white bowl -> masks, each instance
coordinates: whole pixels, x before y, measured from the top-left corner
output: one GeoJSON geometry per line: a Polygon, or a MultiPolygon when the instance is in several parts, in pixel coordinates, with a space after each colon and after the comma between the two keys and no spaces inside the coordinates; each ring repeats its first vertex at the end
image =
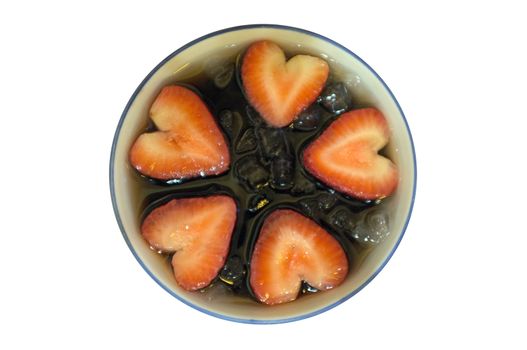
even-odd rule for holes
{"type": "Polygon", "coordinates": [[[110,169],[110,190],[115,214],[125,240],[135,257],[148,274],[162,287],[180,301],[208,314],[228,320],[251,323],[276,323],[293,321],[312,316],[332,308],[353,296],[374,278],[388,261],[396,249],[404,233],[411,214],[416,188],[416,165],[414,148],[409,128],[402,111],[395,98],[384,82],[363,60],[341,45],[318,34],[296,28],[274,25],[248,25],[226,29],[206,35],[178,49],[153,69],[135,91],[125,108],[117,127],[111,152],[110,169]],[[391,234],[367,256],[358,269],[352,270],[344,283],[333,290],[304,297],[286,304],[269,307],[246,298],[232,297],[212,301],[199,292],[188,292],[178,286],[173,276],[170,265],[158,254],[151,250],[140,234],[140,213],[142,201],[134,185],[138,180],[128,160],[128,152],[133,142],[145,126],[150,106],[162,87],[179,79],[187,78],[202,70],[207,60],[233,56],[241,51],[251,43],[261,39],[272,40],[287,50],[306,50],[312,54],[317,54],[330,63],[332,73],[351,84],[355,96],[382,111],[386,117],[392,131],[392,138],[388,146],[387,154],[399,167],[400,179],[396,193],[384,202],[390,213],[391,234]]]}

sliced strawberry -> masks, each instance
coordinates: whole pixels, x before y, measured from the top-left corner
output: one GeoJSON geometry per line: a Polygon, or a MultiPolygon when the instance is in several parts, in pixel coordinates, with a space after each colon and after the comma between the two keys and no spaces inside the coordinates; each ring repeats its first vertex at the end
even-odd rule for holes
{"type": "Polygon", "coordinates": [[[312,220],[292,210],[282,209],[273,212],[266,218],[258,237],[251,260],[250,275],[250,285],[255,295],[258,300],[269,305],[283,303],[295,300],[299,292],[302,279],[319,290],[329,290],[341,284],[348,273],[348,262],[344,251],[337,240],[312,220]]]}
{"type": "Polygon", "coordinates": [[[276,127],[283,127],[289,125],[299,113],[311,104],[315,100],[322,90],[328,77],[329,69],[328,65],[323,59],[307,55],[296,55],[286,62],[285,54],[279,46],[270,41],[260,41],[252,44],[244,55],[241,72],[243,84],[248,100],[269,124],[276,127]]]}
{"type": "Polygon", "coordinates": [[[232,198],[224,195],[199,198],[189,198],[175,199],[153,210],[142,223],[141,230],[143,236],[153,248],[169,253],[175,252],[172,259],[172,264],[176,281],[183,288],[187,290],[197,290],[210,284],[224,264],[229,248],[230,241],[236,220],[237,210],[235,202],[232,198]]]}
{"type": "Polygon", "coordinates": [[[149,115],[160,131],[140,135],[130,150],[130,160],[133,166],[141,173],[150,177],[164,180],[190,178],[199,176],[216,175],[224,172],[228,169],[230,162],[229,151],[224,137],[214,119],[204,103],[198,95],[187,88],[180,86],[168,86],[163,88],[151,107],[149,115]]]}
{"type": "Polygon", "coordinates": [[[305,149],[303,156],[303,163],[308,171],[334,189],[357,198],[367,200],[383,198],[394,192],[398,183],[398,171],[393,161],[376,153],[387,144],[390,136],[390,131],[386,120],[379,110],[372,108],[365,108],[344,113],[336,120],[313,142],[305,149]]]}

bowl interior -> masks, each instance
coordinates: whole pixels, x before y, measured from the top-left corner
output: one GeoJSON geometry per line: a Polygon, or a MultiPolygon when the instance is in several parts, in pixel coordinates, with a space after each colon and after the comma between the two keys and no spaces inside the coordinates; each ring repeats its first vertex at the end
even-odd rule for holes
{"type": "Polygon", "coordinates": [[[183,301],[205,311],[222,317],[246,321],[273,322],[294,319],[325,309],[352,295],[373,277],[390,257],[404,232],[411,210],[415,181],[414,150],[405,120],[395,100],[380,79],[359,59],[344,49],[325,39],[303,31],[277,27],[253,27],[237,29],[210,36],[185,47],[159,66],[136,92],[122,118],[114,146],[111,180],[115,210],[125,237],[132,250],[145,269],[168,291],[183,301]],[[302,297],[292,303],[271,307],[264,306],[245,298],[216,296],[212,301],[205,293],[184,291],[176,283],[169,265],[165,259],[150,249],[140,234],[140,210],[145,194],[155,189],[150,185],[137,186],[140,180],[128,163],[128,151],[136,138],[144,129],[147,123],[149,107],[163,86],[199,74],[211,60],[221,61],[236,55],[251,43],[260,39],[273,40],[289,52],[305,52],[322,57],[330,63],[332,74],[349,84],[355,97],[381,110],[386,117],[392,131],[392,138],[387,150],[388,155],[398,166],[400,173],[399,187],[395,194],[384,202],[390,213],[391,234],[386,240],[369,253],[357,268],[351,272],[343,285],[330,291],[302,297]]]}

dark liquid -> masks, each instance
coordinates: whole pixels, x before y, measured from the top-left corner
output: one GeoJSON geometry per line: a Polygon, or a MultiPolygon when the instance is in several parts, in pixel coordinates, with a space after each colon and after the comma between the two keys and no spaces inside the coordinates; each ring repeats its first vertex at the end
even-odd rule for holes
{"type": "MultiPolygon", "coordinates": [[[[294,186],[283,189],[274,189],[269,183],[255,190],[241,181],[237,175],[237,164],[243,158],[250,156],[258,158],[263,166],[270,171],[271,161],[263,156],[260,148],[241,153],[236,152],[236,146],[242,136],[249,129],[258,130],[267,127],[255,110],[250,107],[242,91],[239,77],[235,71],[233,78],[225,88],[218,88],[210,77],[202,74],[185,81],[174,81],[173,84],[181,84],[191,88],[201,96],[216,119],[228,142],[231,156],[231,165],[228,171],[218,176],[190,179],[175,183],[170,181],[164,182],[148,178],[136,173],[140,184],[144,184],[143,189],[139,191],[143,201],[141,221],[155,208],[175,198],[199,197],[217,194],[227,194],[236,200],[238,209],[238,217],[232,237],[227,264],[230,258],[240,258],[245,270],[242,283],[232,286],[228,284],[235,294],[253,297],[249,284],[250,259],[261,225],[269,213],[280,208],[288,208],[298,211],[314,220],[338,240],[347,254],[351,274],[356,269],[370,249],[356,242],[350,235],[349,228],[337,223],[335,218],[340,214],[353,218],[363,211],[373,206],[379,205],[380,201],[361,201],[338,193],[315,179],[302,168],[302,152],[306,145],[316,138],[336,116],[329,113],[324,113],[318,127],[312,131],[300,131],[288,126],[282,129],[288,141],[294,164],[294,186]],[[308,183],[314,184],[308,194],[298,191],[297,184],[308,183]],[[322,196],[326,196],[329,204],[317,207],[322,196]],[[224,117],[232,115],[232,122],[230,128],[224,117]]],[[[304,283],[301,294],[316,292],[315,289],[304,283]]],[[[150,122],[145,131],[155,131],[155,126],[150,122]]],[[[211,285],[223,283],[218,276],[211,285]]],[[[356,100],[353,107],[358,108],[361,104],[356,100]]],[[[167,264],[170,264],[172,253],[167,258],[167,264]]],[[[237,65],[234,59],[232,66],[237,65]]]]}

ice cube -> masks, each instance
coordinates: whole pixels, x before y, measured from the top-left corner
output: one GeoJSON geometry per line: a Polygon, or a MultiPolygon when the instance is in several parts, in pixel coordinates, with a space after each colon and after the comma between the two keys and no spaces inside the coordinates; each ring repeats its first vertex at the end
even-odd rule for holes
{"type": "Polygon", "coordinates": [[[214,84],[217,88],[222,89],[226,87],[231,81],[234,75],[234,63],[230,62],[223,57],[215,56],[210,56],[205,63],[204,68],[205,75],[214,82],[214,84]]]}
{"type": "Polygon", "coordinates": [[[214,74],[213,77],[214,84],[217,88],[222,89],[223,89],[229,85],[229,84],[232,80],[234,73],[234,64],[230,63],[232,64],[227,64],[218,66],[214,69],[212,74],[214,74]]]}
{"type": "Polygon", "coordinates": [[[320,208],[325,211],[328,211],[332,209],[335,205],[337,201],[337,197],[334,193],[326,192],[321,194],[316,198],[319,202],[320,208]]]}
{"type": "Polygon", "coordinates": [[[252,156],[247,156],[240,159],[235,165],[236,170],[236,174],[238,178],[241,183],[246,185],[249,189],[253,190],[257,190],[267,185],[269,177],[269,173],[265,167],[260,163],[256,157],[252,156]]]}
{"type": "Polygon", "coordinates": [[[232,289],[228,286],[218,281],[208,287],[200,290],[200,291],[205,297],[209,301],[220,301],[225,299],[225,298],[233,295],[232,289]]]}
{"type": "Polygon", "coordinates": [[[343,231],[346,233],[351,234],[354,229],[355,229],[356,225],[356,220],[354,215],[346,208],[340,207],[330,216],[330,223],[333,228],[339,231],[343,231]]]}
{"type": "Polygon", "coordinates": [[[314,198],[310,198],[308,199],[304,199],[299,202],[300,205],[305,214],[312,218],[319,218],[321,215],[320,207],[318,201],[314,198]]]}
{"type": "Polygon", "coordinates": [[[338,115],[350,109],[352,101],[351,102],[351,97],[345,84],[341,82],[334,83],[328,84],[319,97],[318,101],[324,108],[330,112],[338,115]]]}
{"type": "Polygon", "coordinates": [[[366,213],[356,226],[352,233],[352,237],[361,243],[369,245],[375,245],[381,242],[390,234],[389,225],[389,216],[386,212],[379,209],[375,209],[366,213]]]}

